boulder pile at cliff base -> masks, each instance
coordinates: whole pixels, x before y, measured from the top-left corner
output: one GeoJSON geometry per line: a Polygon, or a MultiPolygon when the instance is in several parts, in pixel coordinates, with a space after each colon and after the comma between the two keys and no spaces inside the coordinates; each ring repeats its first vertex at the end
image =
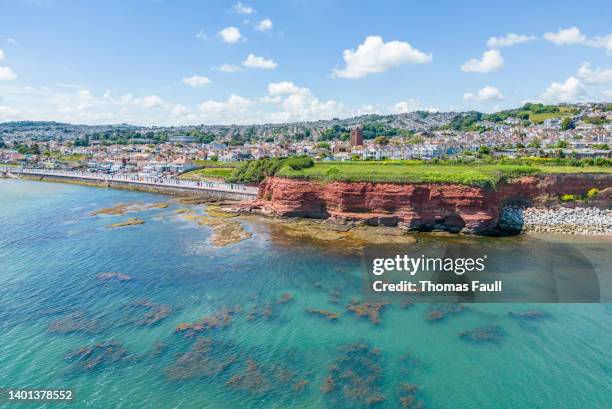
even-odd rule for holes
{"type": "Polygon", "coordinates": [[[503,209],[499,224],[501,228],[508,230],[520,230],[528,232],[555,233],[593,235],[612,235],[612,210],[604,210],[592,207],[588,208],[568,208],[562,207],[549,209],[528,207],[530,208],[507,207],[503,209]]]}

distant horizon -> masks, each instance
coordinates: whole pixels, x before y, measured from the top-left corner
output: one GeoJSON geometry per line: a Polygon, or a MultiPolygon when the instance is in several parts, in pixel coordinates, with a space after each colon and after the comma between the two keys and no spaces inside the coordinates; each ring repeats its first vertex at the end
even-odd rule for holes
{"type": "MultiPolygon", "coordinates": [[[[520,108],[525,104],[514,107],[511,107],[492,112],[484,112],[476,110],[448,111],[435,111],[417,110],[400,113],[376,114],[364,114],[353,116],[325,119],[317,119],[306,121],[280,122],[274,123],[246,123],[240,124],[236,123],[200,124],[181,124],[165,125],[161,124],[155,125],[144,125],[132,123],[105,123],[95,124],[68,122],[49,120],[24,119],[8,121],[1,121],[0,125],[23,122],[37,122],[62,124],[76,126],[88,126],[92,127],[101,126],[127,126],[143,128],[169,128],[196,127],[200,126],[211,127],[228,127],[235,126],[239,127],[260,126],[276,126],[297,124],[347,120],[370,116],[394,116],[412,114],[420,112],[427,112],[431,114],[460,114],[470,112],[479,112],[483,114],[494,114],[498,112],[506,111],[520,108]]],[[[590,104],[612,104],[612,102],[606,101],[582,101],[575,103],[544,104],[556,106],[563,105],[590,104]]],[[[535,104],[540,102],[527,102],[524,104],[531,103],[535,104]]]]}

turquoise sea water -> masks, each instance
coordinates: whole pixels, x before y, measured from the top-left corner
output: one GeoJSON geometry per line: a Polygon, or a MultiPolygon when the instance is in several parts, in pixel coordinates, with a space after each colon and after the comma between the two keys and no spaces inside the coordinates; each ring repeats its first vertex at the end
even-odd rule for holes
{"type": "MultiPolygon", "coordinates": [[[[360,296],[361,259],[359,253],[285,237],[266,223],[241,221],[253,238],[219,249],[208,242],[212,230],[182,219],[174,210],[185,207],[164,196],[57,184],[0,179],[0,388],[69,388],[75,391],[77,401],[65,407],[120,408],[353,408],[370,399],[372,407],[394,408],[421,402],[428,408],[600,408],[612,407],[612,307],[608,304],[525,305],[511,304],[474,304],[437,322],[426,320],[432,305],[418,304],[406,309],[392,304],[381,312],[379,326],[345,311],[347,303],[360,296]],[[172,202],[169,208],[130,213],[124,216],[89,216],[90,212],[119,203],[172,202]],[[191,335],[174,331],[178,323],[192,323],[223,309],[214,327],[191,335]],[[497,342],[474,342],[458,336],[464,330],[496,327],[497,342]],[[107,225],[132,216],[144,219],[145,225],[111,230],[107,225]],[[507,313],[536,309],[546,314],[544,319],[516,319],[507,313]],[[102,272],[119,272],[133,277],[131,281],[101,281],[95,277],[102,272]],[[334,322],[304,311],[308,308],[323,309],[340,314],[334,322]],[[72,351],[97,345],[97,349],[69,358],[72,351]],[[407,391],[403,384],[419,385],[418,392],[407,391]],[[283,292],[294,296],[286,303],[280,302],[283,292]]],[[[592,253],[588,255],[607,286],[611,279],[609,240],[587,238],[592,253]]],[[[4,407],[64,407],[59,404],[0,404],[4,407]]],[[[505,240],[529,248],[531,237],[486,240],[505,240]]],[[[446,240],[424,235],[426,240],[446,240]]]]}

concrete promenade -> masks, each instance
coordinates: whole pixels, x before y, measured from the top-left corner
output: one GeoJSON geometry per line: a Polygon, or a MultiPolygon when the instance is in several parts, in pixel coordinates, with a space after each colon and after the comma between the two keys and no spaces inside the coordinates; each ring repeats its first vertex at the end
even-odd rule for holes
{"type": "Polygon", "coordinates": [[[207,195],[245,200],[257,198],[258,187],[227,183],[207,181],[194,181],[165,177],[141,177],[137,175],[110,174],[91,172],[57,170],[47,169],[36,169],[6,166],[0,166],[0,172],[8,175],[21,176],[32,178],[40,177],[42,179],[72,179],[76,181],[94,182],[111,187],[118,185],[131,185],[135,187],[152,188],[154,189],[142,189],[148,191],[154,191],[158,190],[162,193],[186,193],[207,195]]]}

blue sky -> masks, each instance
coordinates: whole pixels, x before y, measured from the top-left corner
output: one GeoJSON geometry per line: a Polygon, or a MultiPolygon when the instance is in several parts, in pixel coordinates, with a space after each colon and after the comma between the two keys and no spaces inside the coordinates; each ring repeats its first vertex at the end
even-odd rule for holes
{"type": "Polygon", "coordinates": [[[286,1],[177,1],[163,0],[113,1],[9,0],[0,3],[0,121],[29,119],[66,121],[76,123],[128,123],[152,125],[283,122],[352,116],[356,114],[404,112],[419,109],[488,111],[517,106],[527,101],[560,102],[612,100],[612,5],[607,1],[580,2],[517,1],[495,6],[489,1],[447,2],[292,0],[286,1]]]}

